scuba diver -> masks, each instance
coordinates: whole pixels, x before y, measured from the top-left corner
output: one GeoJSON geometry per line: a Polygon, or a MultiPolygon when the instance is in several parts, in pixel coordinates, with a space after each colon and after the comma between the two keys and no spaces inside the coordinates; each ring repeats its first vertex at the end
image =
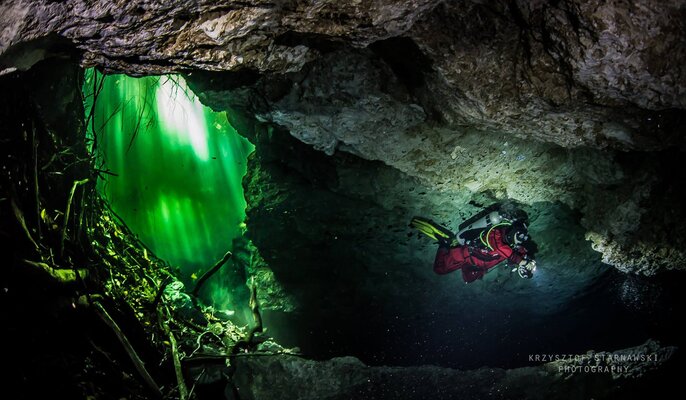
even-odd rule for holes
{"type": "Polygon", "coordinates": [[[536,263],[522,244],[529,239],[525,213],[519,210],[523,216],[505,212],[496,204],[460,224],[458,233],[454,234],[446,228],[428,219],[417,217],[412,218],[410,225],[431,238],[437,241],[439,246],[434,263],[434,272],[442,275],[460,269],[462,273],[463,280],[467,283],[480,279],[492,268],[504,261],[517,272],[520,277],[527,279],[531,279],[536,268],[536,263]]]}

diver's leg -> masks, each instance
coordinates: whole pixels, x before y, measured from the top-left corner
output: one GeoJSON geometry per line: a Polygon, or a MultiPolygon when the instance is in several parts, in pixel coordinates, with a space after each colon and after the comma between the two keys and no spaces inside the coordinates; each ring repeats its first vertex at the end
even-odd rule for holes
{"type": "Polygon", "coordinates": [[[474,281],[483,277],[484,275],[484,270],[483,270],[479,268],[470,266],[465,266],[467,267],[462,268],[462,277],[465,283],[470,283],[474,281]]]}
{"type": "Polygon", "coordinates": [[[460,247],[452,249],[442,246],[437,251],[434,263],[434,272],[441,275],[446,274],[461,268],[464,263],[461,256],[460,247]]]}

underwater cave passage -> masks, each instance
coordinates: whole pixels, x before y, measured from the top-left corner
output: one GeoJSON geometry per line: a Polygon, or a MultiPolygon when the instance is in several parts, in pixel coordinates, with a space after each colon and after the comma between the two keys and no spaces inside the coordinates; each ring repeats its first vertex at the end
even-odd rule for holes
{"type": "MultiPolygon", "coordinates": [[[[124,75],[103,75],[92,68],[85,72],[83,91],[87,130],[87,141],[91,152],[95,152],[101,172],[98,187],[114,211],[154,254],[180,270],[182,279],[188,288],[231,247],[233,240],[242,235],[246,203],[243,195],[242,178],[246,172],[247,157],[255,148],[248,140],[238,134],[229,123],[224,112],[215,112],[203,105],[179,75],[154,76],[135,78],[124,75]]],[[[225,288],[225,271],[206,283],[202,289],[205,299],[219,309],[232,309],[230,291],[225,288]]]]}

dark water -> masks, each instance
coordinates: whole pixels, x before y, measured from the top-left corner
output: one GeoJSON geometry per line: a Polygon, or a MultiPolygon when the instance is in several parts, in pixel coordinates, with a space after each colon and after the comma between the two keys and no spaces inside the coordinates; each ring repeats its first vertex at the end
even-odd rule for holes
{"type": "Polygon", "coordinates": [[[320,359],[349,355],[356,356],[369,365],[395,365],[402,366],[428,364],[464,369],[486,366],[509,368],[537,364],[530,361],[530,355],[543,354],[582,354],[591,349],[609,351],[640,345],[650,338],[658,340],[664,345],[683,346],[686,335],[686,328],[677,324],[683,314],[686,297],[686,280],[683,274],[672,272],[649,278],[627,275],[611,268],[583,293],[579,294],[560,311],[550,315],[538,315],[530,310],[522,309],[515,313],[500,313],[497,305],[484,309],[473,309],[466,305],[462,310],[435,311],[413,316],[387,315],[373,307],[363,310],[352,310],[348,313],[291,314],[265,312],[265,324],[276,339],[285,346],[298,346],[305,355],[320,359]]]}

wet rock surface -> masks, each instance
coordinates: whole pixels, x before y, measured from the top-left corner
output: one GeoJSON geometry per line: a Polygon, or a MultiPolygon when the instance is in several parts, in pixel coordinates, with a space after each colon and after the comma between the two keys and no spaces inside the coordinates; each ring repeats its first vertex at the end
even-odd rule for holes
{"type": "MultiPolygon", "coordinates": [[[[189,1],[161,2],[147,0],[131,1],[90,1],[70,0],[65,2],[43,1],[5,1],[0,8],[4,26],[0,38],[0,54],[15,46],[53,34],[71,40],[83,53],[83,64],[104,66],[108,69],[137,74],[157,74],[186,69],[231,70],[246,68],[279,73],[298,70],[307,62],[317,57],[316,42],[329,39],[348,41],[355,46],[364,46],[377,40],[401,34],[409,28],[415,20],[438,2],[434,0],[401,1],[384,0],[368,3],[360,1],[343,2],[327,1],[314,3],[306,1],[189,1]]],[[[21,52],[24,63],[15,63],[14,67],[21,68],[41,57],[42,49],[21,52]]]]}
{"type": "MultiPolygon", "coordinates": [[[[446,343],[439,351],[459,346],[465,359],[484,359],[554,333],[524,331],[522,325],[545,326],[545,316],[576,312],[574,300],[604,273],[600,260],[625,272],[649,275],[686,266],[682,154],[686,80],[684,75],[686,7],[684,1],[649,1],[636,4],[572,1],[544,2],[331,1],[327,2],[99,1],[4,1],[0,5],[0,74],[3,79],[50,57],[77,56],[82,65],[138,75],[183,71],[205,104],[228,112],[234,126],[258,145],[245,184],[248,201],[248,236],[257,247],[245,244],[241,277],[254,276],[269,327],[268,312],[299,313],[332,345],[331,326],[369,347],[387,346],[389,352],[420,352],[425,343],[446,343]],[[501,267],[472,286],[463,285],[458,276],[438,277],[430,269],[435,247],[405,226],[412,215],[429,216],[452,227],[494,201],[515,200],[529,213],[533,238],[537,241],[541,273],[529,283],[501,267]],[[453,330],[431,330],[435,315],[460,322],[453,330]],[[498,339],[485,344],[479,338],[482,333],[498,339]]],[[[616,374],[560,373],[563,362],[509,370],[485,368],[463,371],[434,367],[368,367],[352,357],[320,362],[287,356],[239,358],[235,381],[245,398],[284,398],[284,392],[299,398],[444,398],[564,398],[629,394],[638,386],[649,388],[656,363],[633,364],[616,374]]],[[[617,292],[623,303],[646,310],[639,320],[661,305],[646,305],[646,282],[627,278],[617,292]]],[[[672,352],[650,343],[630,354],[659,353],[661,362],[672,352]]],[[[60,103],[40,111],[49,114],[80,108],[60,103]]],[[[582,367],[623,367],[627,365],[590,361],[582,367]]],[[[235,294],[248,298],[244,287],[235,294]]]]}
{"type": "Polygon", "coordinates": [[[327,154],[342,151],[389,165],[432,187],[479,196],[491,192],[499,199],[510,198],[532,205],[536,201],[558,201],[582,213],[582,223],[603,260],[623,270],[647,274],[685,264],[684,237],[670,234],[667,241],[654,222],[684,217],[673,205],[682,204],[675,183],[683,179],[679,169],[670,169],[682,152],[686,78],[681,67],[686,55],[684,1],[605,4],[599,1],[523,2],[438,2],[434,1],[266,2],[114,2],[72,0],[63,2],[35,1],[5,1],[0,8],[3,24],[0,48],[1,71],[24,69],[43,58],[78,50],[83,64],[140,75],[173,71],[197,71],[190,76],[205,102],[217,109],[239,110],[249,116],[288,130],[296,138],[327,154]],[[199,71],[227,71],[208,76],[199,71]]]}
{"type": "Polygon", "coordinates": [[[405,368],[383,367],[369,367],[352,357],[338,358],[323,362],[316,362],[291,356],[278,356],[265,359],[240,359],[234,380],[241,398],[252,399],[282,398],[287,399],[339,399],[356,398],[379,399],[457,399],[561,399],[584,398],[618,398],[622,395],[635,395],[646,392],[645,385],[654,370],[673,356],[675,349],[670,347],[661,347],[657,342],[650,341],[640,346],[613,352],[589,352],[571,357],[567,360],[539,363],[535,366],[507,370],[492,368],[465,371],[429,366],[405,368]]]}
{"type": "Polygon", "coordinates": [[[487,195],[475,196],[471,191],[442,191],[377,162],[370,162],[345,154],[328,157],[295,140],[282,131],[272,131],[259,123],[255,128],[256,151],[252,156],[244,183],[246,189],[248,236],[261,251],[261,255],[288,292],[300,298],[297,304],[334,315],[342,310],[352,312],[370,307],[392,307],[392,314],[410,314],[456,307],[468,298],[475,309],[489,305],[494,295],[503,297],[498,303],[505,308],[520,309],[523,301],[542,305],[534,308],[542,313],[553,312],[603,271],[597,255],[588,246],[574,213],[563,204],[551,201],[533,202],[532,206],[524,206],[530,217],[532,236],[536,242],[538,259],[542,269],[551,275],[537,282],[538,291],[532,295],[530,284],[521,280],[506,267],[497,268],[479,285],[465,285],[456,273],[446,278],[438,276],[431,270],[436,247],[432,241],[410,229],[408,225],[413,215],[429,215],[452,229],[484,207],[497,201],[496,197],[487,195]]]}

